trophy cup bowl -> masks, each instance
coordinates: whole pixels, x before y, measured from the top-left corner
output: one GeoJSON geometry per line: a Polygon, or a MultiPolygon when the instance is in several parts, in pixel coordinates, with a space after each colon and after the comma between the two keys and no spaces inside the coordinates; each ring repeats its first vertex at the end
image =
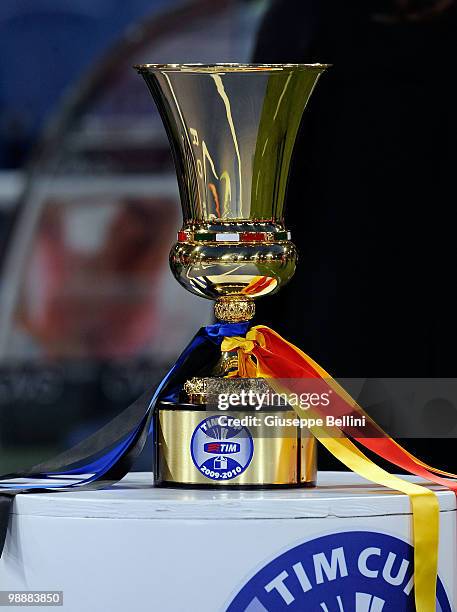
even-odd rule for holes
{"type": "MultiPolygon", "coordinates": [[[[170,253],[170,266],[177,281],[189,292],[215,301],[215,316],[220,322],[237,323],[252,319],[255,312],[254,299],[279,291],[295,273],[297,252],[284,221],[284,204],[294,145],[304,110],[319,77],[327,66],[322,64],[286,64],[268,65],[246,64],[143,64],[135,67],[145,80],[160,113],[171,145],[176,170],[183,213],[183,224],[170,253]]],[[[212,483],[199,472],[194,474],[187,458],[189,437],[201,419],[208,388],[215,390],[239,384],[240,379],[224,379],[233,365],[234,355],[225,354],[211,376],[189,380],[185,386],[188,401],[178,406],[160,406],[157,425],[156,481],[160,484],[266,486],[312,483],[314,469],[310,436],[304,450],[294,431],[288,440],[269,434],[255,445],[266,447],[253,457],[250,478],[245,470],[238,478],[212,483]]],[[[251,386],[262,384],[251,379],[251,386]]]]}

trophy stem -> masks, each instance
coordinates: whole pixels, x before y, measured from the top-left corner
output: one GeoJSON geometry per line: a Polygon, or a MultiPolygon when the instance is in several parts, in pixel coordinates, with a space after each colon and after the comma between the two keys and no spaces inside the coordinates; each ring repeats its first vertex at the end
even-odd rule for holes
{"type": "Polygon", "coordinates": [[[238,323],[251,320],[255,314],[255,304],[253,299],[244,295],[228,295],[219,297],[215,303],[214,308],[215,316],[219,321],[235,323],[238,323]]]}

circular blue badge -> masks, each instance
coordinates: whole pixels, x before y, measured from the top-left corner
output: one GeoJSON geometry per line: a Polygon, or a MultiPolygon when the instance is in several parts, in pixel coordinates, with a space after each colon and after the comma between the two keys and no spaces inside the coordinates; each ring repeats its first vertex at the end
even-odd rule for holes
{"type": "MultiPolygon", "coordinates": [[[[397,538],[376,532],[361,531],[337,533],[318,538],[301,544],[285,552],[258,571],[241,589],[228,607],[226,612],[301,612],[305,610],[324,612],[414,612],[413,549],[409,544],[397,538]]],[[[442,582],[438,579],[436,612],[451,612],[451,607],[442,582]]]]}
{"type": "Polygon", "coordinates": [[[254,450],[254,444],[250,431],[245,427],[224,426],[220,424],[221,416],[211,416],[200,422],[193,433],[190,446],[191,455],[194,463],[198,470],[206,477],[213,480],[230,480],[237,477],[245,471],[251,462],[254,450]]]}

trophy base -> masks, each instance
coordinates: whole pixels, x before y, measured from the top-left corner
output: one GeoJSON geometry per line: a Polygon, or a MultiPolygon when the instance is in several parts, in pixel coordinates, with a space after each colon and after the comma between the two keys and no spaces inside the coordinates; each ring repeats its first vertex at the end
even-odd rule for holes
{"type": "Polygon", "coordinates": [[[214,410],[209,406],[200,404],[161,402],[156,408],[154,434],[155,449],[154,478],[156,486],[196,489],[277,489],[316,486],[316,445],[314,437],[307,431],[292,424],[297,415],[288,407],[270,407],[264,410],[240,409],[214,410]]]}

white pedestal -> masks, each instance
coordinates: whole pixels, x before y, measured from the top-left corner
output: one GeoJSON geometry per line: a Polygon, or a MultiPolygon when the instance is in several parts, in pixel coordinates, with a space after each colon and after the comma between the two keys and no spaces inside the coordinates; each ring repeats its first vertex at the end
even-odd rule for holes
{"type": "MultiPolygon", "coordinates": [[[[408,585],[411,574],[411,516],[408,497],[372,485],[351,473],[319,473],[319,488],[269,491],[231,491],[156,489],[151,486],[151,474],[131,474],[112,489],[103,491],[26,495],[17,496],[0,570],[0,590],[64,590],[64,611],[74,612],[214,612],[223,610],[257,612],[306,611],[341,612],[399,612],[413,609],[408,585]]],[[[457,561],[456,499],[453,493],[439,490],[441,517],[439,612],[457,609],[457,561]]]]}

